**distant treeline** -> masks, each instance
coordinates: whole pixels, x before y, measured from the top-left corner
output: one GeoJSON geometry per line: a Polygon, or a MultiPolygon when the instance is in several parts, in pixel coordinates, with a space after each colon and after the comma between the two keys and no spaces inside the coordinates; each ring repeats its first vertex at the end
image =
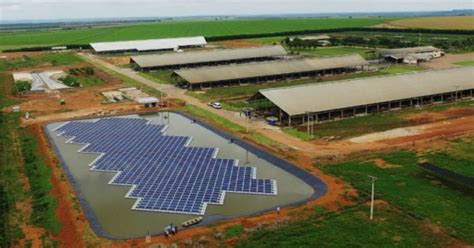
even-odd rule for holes
{"type": "MultiPolygon", "coordinates": [[[[440,40],[429,42],[423,42],[412,40],[402,40],[392,37],[381,37],[367,38],[360,36],[349,35],[344,37],[333,37],[329,39],[332,46],[357,46],[373,48],[396,48],[413,47],[427,45],[432,45],[447,51],[458,51],[462,50],[466,51],[470,51],[474,50],[474,37],[470,37],[462,39],[450,40],[440,40]]],[[[322,46],[317,40],[304,40],[297,38],[291,39],[288,37],[281,42],[291,48],[314,48],[322,46]]]]}
{"type": "MultiPolygon", "coordinates": [[[[433,34],[466,35],[474,35],[474,30],[450,30],[428,29],[416,29],[386,28],[376,28],[364,27],[360,28],[355,27],[351,28],[320,29],[316,30],[305,30],[293,31],[277,32],[254,34],[227,35],[223,36],[211,36],[206,38],[207,42],[219,41],[232,40],[256,38],[261,38],[281,36],[287,36],[306,35],[318,33],[333,33],[357,31],[366,32],[376,32],[399,33],[433,34]]],[[[51,50],[51,46],[40,46],[36,47],[31,47],[5,50],[2,52],[36,51],[42,51],[51,50]]],[[[69,49],[90,49],[90,44],[63,44],[54,46],[65,46],[69,49]]],[[[442,44],[439,47],[444,48],[442,44]]]]}

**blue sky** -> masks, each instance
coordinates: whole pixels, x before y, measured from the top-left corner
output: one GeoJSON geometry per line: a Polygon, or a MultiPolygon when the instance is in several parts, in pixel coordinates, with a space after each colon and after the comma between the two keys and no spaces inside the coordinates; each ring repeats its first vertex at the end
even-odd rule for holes
{"type": "Polygon", "coordinates": [[[147,17],[209,15],[243,15],[293,13],[318,13],[341,12],[377,12],[435,10],[468,9],[474,8],[474,0],[139,0],[135,1],[117,0],[13,0],[0,0],[0,20],[37,20],[93,18],[134,17],[147,17]]]}

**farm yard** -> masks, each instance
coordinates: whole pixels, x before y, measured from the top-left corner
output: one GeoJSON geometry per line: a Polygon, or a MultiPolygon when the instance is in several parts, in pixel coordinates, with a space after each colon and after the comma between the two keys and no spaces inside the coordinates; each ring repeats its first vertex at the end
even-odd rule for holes
{"type": "MultiPolygon", "coordinates": [[[[472,233],[473,186],[418,165],[425,162],[472,180],[473,175],[474,105],[469,77],[449,77],[450,73],[467,74],[472,67],[472,37],[466,33],[423,33],[372,31],[375,26],[436,28],[426,20],[376,17],[335,18],[211,19],[134,23],[120,26],[41,30],[16,32],[0,32],[1,49],[110,41],[176,37],[186,41],[201,35],[211,39],[204,45],[173,45],[171,40],[155,40],[141,53],[139,41],[136,50],[113,47],[118,43],[106,43],[112,54],[90,50],[2,52],[0,60],[0,146],[2,166],[0,181],[1,217],[7,223],[0,228],[0,246],[25,247],[217,247],[468,247],[474,243],[472,233]],[[341,87],[324,97],[313,94],[303,108],[308,117],[291,123],[291,109],[280,108],[279,113],[260,98],[265,91],[318,87],[341,87]],[[328,104],[344,102],[356,95],[373,100],[369,83],[379,80],[397,96],[379,90],[376,102],[364,102],[366,113],[343,116],[306,122],[311,112],[318,114],[328,104]],[[62,77],[51,77],[71,88],[39,92],[18,91],[26,82],[16,81],[15,74],[38,74],[60,70],[62,77]],[[328,33],[330,43],[299,42],[307,35],[264,37],[259,35],[277,32],[317,30],[319,36],[328,28],[371,27],[366,30],[328,33]],[[428,51],[392,54],[394,61],[381,55],[382,48],[406,48],[409,44],[428,51]],[[370,176],[376,176],[374,219],[370,220],[371,184],[370,176]],[[180,80],[192,81],[194,77],[210,84],[196,88],[179,84],[180,80]],[[428,95],[410,95],[419,88],[428,95]],[[377,104],[376,111],[368,112],[370,104],[377,104]],[[261,65],[269,65],[256,73],[253,69],[261,65]],[[441,42],[448,48],[430,47],[441,42]],[[267,46],[276,53],[261,52],[267,46]],[[138,62],[141,55],[153,58],[138,62]],[[312,105],[326,96],[330,100],[312,105]],[[434,88],[420,86],[429,81],[434,88]],[[257,38],[241,39],[250,33],[257,38]],[[136,92],[135,99],[124,92],[136,92]],[[287,63],[292,70],[277,65],[287,63]],[[421,80],[406,81],[414,76],[421,80]],[[215,68],[223,71],[214,75],[215,68]],[[208,73],[192,75],[196,71],[208,73]]],[[[283,97],[282,105],[300,102],[304,95],[297,92],[283,97]]],[[[453,26],[466,18],[452,18],[453,26]]],[[[469,29],[459,23],[459,29],[469,29]]]]}

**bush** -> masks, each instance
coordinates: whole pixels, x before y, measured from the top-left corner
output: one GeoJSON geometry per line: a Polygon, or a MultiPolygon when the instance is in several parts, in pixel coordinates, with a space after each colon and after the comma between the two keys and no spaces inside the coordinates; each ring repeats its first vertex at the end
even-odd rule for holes
{"type": "Polygon", "coordinates": [[[233,226],[227,227],[225,230],[225,238],[229,238],[238,237],[243,233],[244,229],[242,225],[235,225],[233,226]]]}
{"type": "Polygon", "coordinates": [[[29,82],[25,81],[17,81],[15,84],[18,92],[29,91],[31,90],[31,84],[29,82]]]}
{"type": "Polygon", "coordinates": [[[73,77],[68,75],[69,76],[64,77],[59,79],[59,81],[63,82],[64,84],[70,87],[79,87],[80,85],[80,84],[77,78],[73,77]]]}

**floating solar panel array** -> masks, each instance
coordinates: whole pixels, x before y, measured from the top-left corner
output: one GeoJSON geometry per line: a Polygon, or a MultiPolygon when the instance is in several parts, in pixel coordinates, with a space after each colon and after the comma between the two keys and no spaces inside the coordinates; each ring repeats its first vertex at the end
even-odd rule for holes
{"type": "Polygon", "coordinates": [[[202,147],[189,147],[191,138],[183,136],[169,136],[164,133],[166,126],[156,124],[141,118],[104,118],[93,121],[71,121],[55,129],[59,134],[70,138],[67,143],[87,144],[79,152],[101,154],[98,158],[90,164],[92,170],[99,171],[118,172],[109,184],[133,186],[125,197],[137,199],[132,209],[187,214],[204,214],[208,204],[223,204],[226,192],[271,195],[277,195],[276,181],[268,179],[256,179],[256,168],[239,166],[237,160],[216,158],[218,150],[214,148],[202,147]]]}

